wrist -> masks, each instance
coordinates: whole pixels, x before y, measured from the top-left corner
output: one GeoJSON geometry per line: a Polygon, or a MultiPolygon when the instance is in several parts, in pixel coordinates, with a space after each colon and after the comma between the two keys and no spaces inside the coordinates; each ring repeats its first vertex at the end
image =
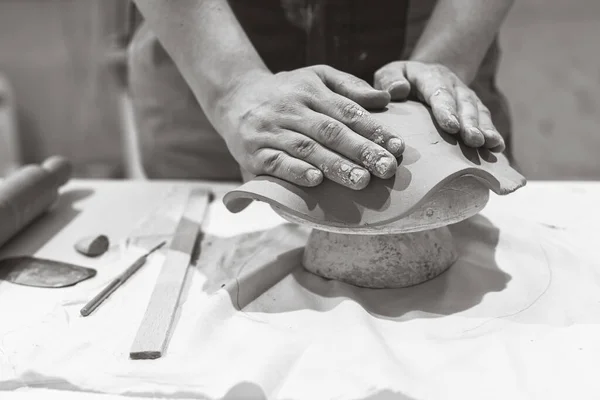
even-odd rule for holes
{"type": "Polygon", "coordinates": [[[253,65],[242,68],[230,69],[218,79],[214,79],[210,88],[201,88],[199,93],[205,97],[201,103],[205,112],[210,115],[223,109],[227,109],[241,88],[245,86],[247,83],[265,76],[269,76],[273,74],[263,65],[253,65]]]}
{"type": "Polygon", "coordinates": [[[228,101],[235,97],[241,88],[252,82],[254,82],[263,78],[273,76],[272,72],[264,66],[251,66],[253,67],[246,68],[231,75],[231,77],[222,87],[216,100],[217,102],[228,101]]]}
{"type": "Polygon", "coordinates": [[[244,99],[248,99],[248,94],[243,92],[245,87],[257,81],[273,75],[268,69],[259,67],[253,67],[238,72],[225,82],[225,81],[215,89],[211,95],[211,99],[203,109],[206,115],[213,125],[222,136],[231,130],[229,116],[244,112],[244,99]]]}

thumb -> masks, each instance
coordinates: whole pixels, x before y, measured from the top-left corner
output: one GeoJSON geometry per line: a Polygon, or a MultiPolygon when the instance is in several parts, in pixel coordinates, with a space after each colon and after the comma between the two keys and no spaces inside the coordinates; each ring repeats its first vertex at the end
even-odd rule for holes
{"type": "Polygon", "coordinates": [[[390,95],[392,101],[396,101],[405,100],[411,92],[411,86],[405,75],[405,64],[401,62],[394,62],[389,64],[388,64],[377,71],[374,76],[374,86],[375,88],[387,91],[390,95]]]}
{"type": "Polygon", "coordinates": [[[390,102],[390,96],[388,92],[384,90],[380,90],[376,89],[363,80],[350,74],[338,70],[328,66],[318,66],[312,68],[315,72],[329,89],[336,93],[345,97],[353,101],[367,109],[382,109],[390,102]]]}

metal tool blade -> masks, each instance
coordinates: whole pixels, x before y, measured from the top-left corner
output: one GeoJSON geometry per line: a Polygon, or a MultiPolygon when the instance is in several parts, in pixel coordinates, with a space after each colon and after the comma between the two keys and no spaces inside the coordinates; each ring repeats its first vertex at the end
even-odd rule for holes
{"type": "Polygon", "coordinates": [[[2,280],[21,285],[26,286],[48,288],[59,288],[71,286],[95,276],[96,270],[68,263],[46,259],[26,256],[13,257],[0,260],[0,280],[2,280]]]}

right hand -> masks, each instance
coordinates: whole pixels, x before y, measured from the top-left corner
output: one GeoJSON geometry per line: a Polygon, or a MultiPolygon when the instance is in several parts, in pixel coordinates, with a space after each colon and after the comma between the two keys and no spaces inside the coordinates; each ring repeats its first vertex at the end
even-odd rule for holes
{"type": "Polygon", "coordinates": [[[223,136],[230,151],[242,168],[255,175],[271,175],[301,186],[311,187],[320,184],[325,177],[349,188],[357,190],[363,189],[369,183],[371,174],[386,179],[394,175],[397,168],[397,159],[404,151],[404,143],[401,138],[375,120],[365,109],[382,109],[390,102],[390,95],[386,91],[376,90],[365,81],[327,66],[314,66],[281,73],[257,72],[250,73],[238,79],[231,90],[218,101],[211,116],[211,122],[223,136]]]}

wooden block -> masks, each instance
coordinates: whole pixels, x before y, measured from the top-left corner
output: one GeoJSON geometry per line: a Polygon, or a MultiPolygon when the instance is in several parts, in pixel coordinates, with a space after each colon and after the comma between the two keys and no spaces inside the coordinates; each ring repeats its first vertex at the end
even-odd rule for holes
{"type": "Polygon", "coordinates": [[[156,359],[163,355],[167,347],[175,314],[177,309],[194,248],[211,196],[207,191],[194,191],[190,193],[188,201],[169,248],[166,253],[166,258],[151,297],[145,314],[136,336],[130,352],[130,359],[156,359]]]}

